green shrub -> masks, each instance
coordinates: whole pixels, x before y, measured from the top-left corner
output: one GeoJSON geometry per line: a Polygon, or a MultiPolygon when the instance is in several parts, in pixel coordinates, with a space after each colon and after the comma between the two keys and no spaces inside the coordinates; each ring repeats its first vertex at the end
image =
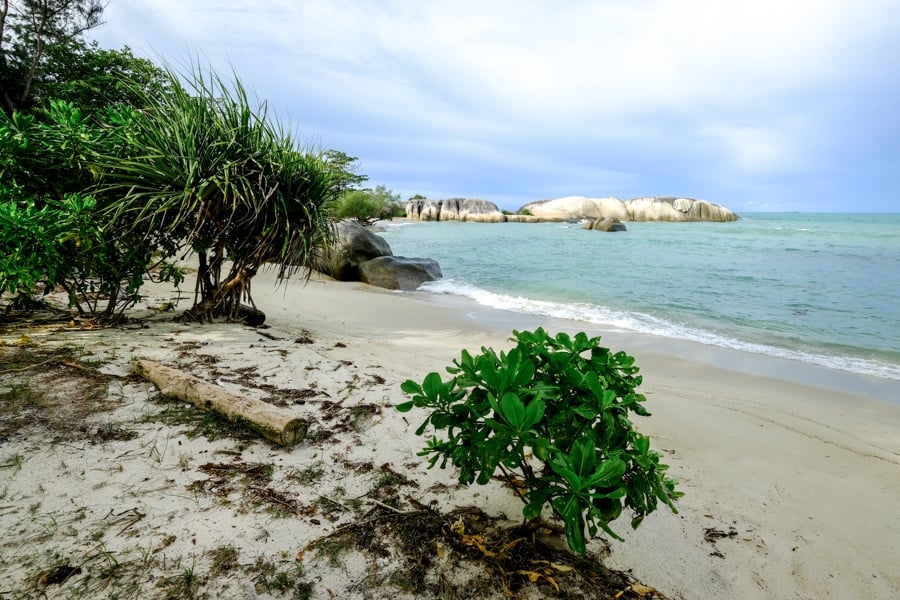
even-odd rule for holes
{"type": "Polygon", "coordinates": [[[650,415],[641,404],[646,398],[634,391],[641,382],[634,359],[623,352],[613,353],[599,344],[600,340],[579,332],[574,338],[562,332],[553,337],[540,328],[532,332],[513,332],[516,346],[504,354],[485,347],[476,357],[466,351],[446,370],[453,376],[445,382],[438,373],[429,373],[421,384],[408,379],[401,387],[413,399],[397,406],[402,413],[417,407],[431,411],[416,433],[421,436],[430,425],[436,431],[445,431],[446,438],[431,437],[420,456],[431,456],[429,468],[441,460],[441,469],[449,462],[459,469],[460,484],[488,483],[499,468],[501,478],[518,491],[525,505],[523,513],[526,520],[538,520],[546,504],[564,521],[567,542],[574,552],[585,553],[585,526],[592,537],[600,529],[621,540],[608,526],[626,508],[632,512],[632,527],[637,527],[645,516],[655,510],[659,500],[677,512],[673,501],[682,495],[675,490],[675,481],[665,476],[667,466],[659,462],[659,455],[650,449],[649,439],[633,429],[629,414],[650,415]]]}
{"type": "Polygon", "coordinates": [[[139,299],[138,292],[149,267],[158,265],[160,278],[179,284],[181,274],[169,264],[151,264],[153,254],[174,244],[163,234],[130,234],[131,223],[115,222],[104,210],[104,197],[93,186],[100,156],[117,154],[124,144],[136,112],[124,107],[106,109],[91,117],[69,102],[51,100],[40,121],[33,115],[15,113],[10,116],[0,113],[0,294],[10,306],[26,307],[33,304],[33,294],[50,292],[60,287],[67,292],[70,305],[83,314],[110,319],[118,316],[139,299]],[[101,300],[107,304],[101,315],[101,300]]]}
{"type": "Polygon", "coordinates": [[[354,219],[364,226],[371,226],[375,221],[405,216],[405,210],[399,203],[399,195],[393,193],[384,186],[380,185],[373,189],[352,190],[345,193],[330,204],[329,211],[335,219],[354,219]]]}
{"type": "Polygon", "coordinates": [[[16,201],[12,190],[0,184],[0,295],[7,294],[19,295],[19,301],[30,299],[32,291],[41,281],[50,286],[55,282],[57,272],[65,262],[60,242],[68,227],[69,217],[60,210],[47,206],[38,209],[33,201],[16,201]]]}

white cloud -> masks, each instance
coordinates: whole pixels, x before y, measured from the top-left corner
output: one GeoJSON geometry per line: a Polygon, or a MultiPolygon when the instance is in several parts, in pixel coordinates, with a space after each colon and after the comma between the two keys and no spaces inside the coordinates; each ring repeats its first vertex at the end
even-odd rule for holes
{"type": "Polygon", "coordinates": [[[172,0],[111,3],[106,13],[156,15],[156,33],[145,41],[153,47],[155,38],[163,44],[199,48],[215,62],[228,55],[233,61],[257,64],[312,66],[369,75],[402,88],[419,82],[461,99],[468,94],[482,102],[526,115],[549,110],[638,113],[644,110],[679,109],[698,103],[732,101],[750,96],[761,97],[811,83],[828,72],[828,65],[849,41],[865,32],[848,29],[859,9],[857,2],[796,0],[791,1],[724,2],[720,0],[641,0],[630,2],[520,2],[502,1],[374,2],[319,0],[250,3],[245,0],[193,1],[172,0]]]}
{"type": "MultiPolygon", "coordinates": [[[[406,161],[411,178],[429,170],[418,162],[453,161],[456,177],[447,186],[482,180],[491,169],[506,178],[542,175],[547,190],[608,182],[641,195],[650,187],[662,193],[679,185],[747,178],[745,190],[771,190],[755,180],[829,164],[827,153],[847,136],[839,115],[856,110],[853,95],[876,89],[896,95],[892,63],[900,33],[900,9],[895,0],[758,0],[754,2],[722,0],[427,0],[266,0],[113,0],[104,12],[110,25],[97,35],[105,47],[126,45],[153,58],[160,52],[176,66],[189,62],[192,51],[226,73],[232,63],[246,85],[267,99],[278,114],[287,114],[303,134],[320,140],[324,147],[346,147],[377,169],[371,176],[403,177],[397,166],[406,161]]],[[[603,189],[567,189],[566,193],[603,195],[603,189]]],[[[497,180],[494,185],[505,190],[512,184],[497,180]]]]}
{"type": "Polygon", "coordinates": [[[788,130],[769,127],[729,125],[710,126],[700,134],[709,140],[709,144],[722,150],[719,158],[720,166],[743,175],[757,175],[782,172],[794,170],[799,166],[798,143],[788,130]]]}

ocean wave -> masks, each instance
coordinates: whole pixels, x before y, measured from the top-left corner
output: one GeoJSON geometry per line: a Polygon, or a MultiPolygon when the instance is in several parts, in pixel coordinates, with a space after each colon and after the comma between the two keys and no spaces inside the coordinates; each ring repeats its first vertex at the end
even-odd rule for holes
{"type": "Polygon", "coordinates": [[[424,292],[469,298],[481,306],[531,315],[577,321],[645,334],[654,335],[740,351],[799,361],[829,368],[860,374],[895,380],[900,380],[900,365],[867,358],[823,354],[764,344],[727,336],[708,330],[638,312],[618,310],[587,303],[571,303],[546,301],[491,292],[464,282],[460,282],[453,279],[443,279],[424,284],[418,289],[424,292]]]}

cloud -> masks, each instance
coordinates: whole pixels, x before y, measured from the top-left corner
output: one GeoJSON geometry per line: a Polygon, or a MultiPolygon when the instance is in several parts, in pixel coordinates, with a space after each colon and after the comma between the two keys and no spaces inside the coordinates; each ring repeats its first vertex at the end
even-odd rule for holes
{"type": "Polygon", "coordinates": [[[107,28],[97,32],[103,46],[128,46],[153,58],[161,54],[178,66],[197,54],[223,72],[233,66],[244,81],[311,141],[359,155],[373,180],[398,189],[421,188],[433,176],[433,189],[458,189],[453,195],[548,197],[556,193],[594,195],[693,194],[740,194],[737,200],[764,204],[758,193],[798,197],[804,174],[819,177],[824,169],[846,167],[847,139],[852,139],[855,155],[897,157],[897,125],[859,107],[880,95],[879,110],[895,105],[900,93],[891,62],[899,49],[900,9],[893,0],[812,0],[736,2],[716,0],[542,1],[272,0],[263,3],[244,0],[115,0],[106,8],[107,28]]]}

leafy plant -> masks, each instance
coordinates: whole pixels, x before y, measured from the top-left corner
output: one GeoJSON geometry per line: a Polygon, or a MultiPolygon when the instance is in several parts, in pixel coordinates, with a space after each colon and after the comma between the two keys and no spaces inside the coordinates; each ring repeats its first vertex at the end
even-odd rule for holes
{"type": "Polygon", "coordinates": [[[421,436],[429,426],[446,434],[444,440],[433,435],[419,455],[430,456],[429,468],[440,460],[442,469],[449,463],[458,468],[461,484],[487,484],[497,473],[524,501],[523,515],[527,521],[539,519],[546,504],[564,521],[567,541],[571,549],[582,554],[586,551],[585,527],[592,537],[600,530],[621,540],[608,526],[627,508],[633,513],[631,524],[635,529],[660,501],[677,513],[674,502],[680,495],[647,438],[633,429],[629,415],[649,416],[642,403],[646,398],[635,391],[642,381],[632,356],[600,346],[600,337],[589,338],[585,333],[549,335],[541,327],[532,332],[513,331],[515,347],[504,353],[485,348],[476,357],[465,350],[447,371],[452,377],[445,382],[437,372],[429,373],[421,384],[409,379],[401,387],[413,399],[396,406],[403,413],[415,407],[431,411],[416,433],[421,436]]]}
{"type": "Polygon", "coordinates": [[[353,219],[365,226],[370,226],[379,220],[388,219],[406,214],[399,202],[400,196],[393,193],[384,186],[380,185],[373,189],[351,190],[345,193],[329,204],[329,212],[337,219],[353,219]]]}
{"type": "Polygon", "coordinates": [[[232,82],[198,67],[185,76],[166,70],[170,92],[159,96],[151,90],[138,90],[143,109],[132,130],[121,130],[130,135],[124,159],[118,151],[100,159],[101,176],[97,193],[114,199],[108,208],[108,217],[118,223],[129,223],[129,234],[147,233],[178,241],[181,247],[168,249],[172,257],[184,247],[191,247],[198,259],[196,299],[187,316],[202,321],[218,317],[237,318],[243,314],[245,301],[252,306],[251,279],[269,263],[279,265],[284,276],[312,264],[319,249],[334,234],[323,206],[333,195],[333,173],[321,155],[303,151],[277,121],[268,115],[265,101],[255,106],[237,76],[232,82]]]}
{"type": "Polygon", "coordinates": [[[28,306],[37,285],[47,292],[59,287],[66,291],[71,305],[83,314],[99,316],[101,299],[107,301],[103,318],[113,318],[135,302],[145,274],[151,268],[159,267],[157,277],[178,284],[183,275],[170,264],[152,262],[155,253],[162,251],[163,258],[173,254],[174,240],[164,232],[130,233],[130,224],[113,222],[103,214],[104,196],[91,193],[98,171],[97,154],[120,153],[133,129],[137,113],[128,107],[110,108],[91,118],[69,102],[51,100],[40,122],[32,115],[16,113],[9,117],[0,112],[0,295],[12,294],[11,305],[28,306]]]}

